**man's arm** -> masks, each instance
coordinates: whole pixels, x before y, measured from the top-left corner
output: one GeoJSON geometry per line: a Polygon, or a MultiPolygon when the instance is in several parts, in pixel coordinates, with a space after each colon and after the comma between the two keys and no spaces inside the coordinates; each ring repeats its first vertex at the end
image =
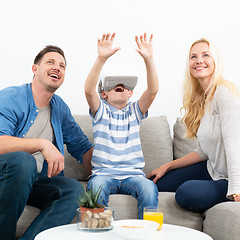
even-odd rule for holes
{"type": "Polygon", "coordinates": [[[4,154],[10,152],[20,151],[27,152],[31,154],[40,151],[48,163],[48,177],[52,177],[58,175],[64,168],[64,157],[59,151],[51,142],[46,139],[28,139],[15,137],[11,136],[3,135],[1,136],[0,137],[0,154],[4,154]]]}
{"type": "Polygon", "coordinates": [[[147,74],[147,88],[144,92],[139,100],[139,107],[143,115],[145,114],[151,105],[157,93],[159,88],[159,84],[158,77],[153,58],[153,54],[152,41],[153,36],[152,33],[148,42],[146,33],[143,33],[145,34],[140,36],[140,40],[136,35],[135,39],[138,46],[137,52],[143,57],[146,66],[147,74]]]}
{"type": "Polygon", "coordinates": [[[93,116],[95,116],[96,113],[99,107],[100,102],[98,94],[96,91],[96,87],[101,70],[107,59],[120,49],[121,48],[112,48],[113,41],[115,36],[115,33],[112,34],[112,36],[109,32],[108,34],[104,34],[102,35],[102,39],[98,39],[98,56],[90,72],[89,73],[85,83],[85,95],[90,108],[93,116]]]}
{"type": "Polygon", "coordinates": [[[0,136],[0,154],[4,154],[10,152],[20,151],[27,152],[31,154],[41,150],[43,145],[43,139],[27,139],[16,137],[4,135],[0,136]]]}

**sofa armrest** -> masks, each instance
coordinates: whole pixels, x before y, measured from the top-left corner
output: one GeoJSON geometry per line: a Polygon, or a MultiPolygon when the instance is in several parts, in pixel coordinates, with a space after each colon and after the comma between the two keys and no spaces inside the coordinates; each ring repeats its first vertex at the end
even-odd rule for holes
{"type": "Polygon", "coordinates": [[[203,232],[207,233],[209,235],[214,239],[219,240],[239,240],[240,232],[240,202],[225,202],[216,205],[208,210],[204,213],[205,219],[203,222],[203,232]]]}

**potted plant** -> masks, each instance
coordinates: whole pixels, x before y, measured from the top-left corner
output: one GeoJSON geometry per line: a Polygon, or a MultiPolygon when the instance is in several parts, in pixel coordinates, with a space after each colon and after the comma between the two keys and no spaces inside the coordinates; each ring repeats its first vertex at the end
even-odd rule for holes
{"type": "Polygon", "coordinates": [[[90,190],[84,190],[84,193],[80,195],[79,202],[79,206],[77,218],[78,220],[78,224],[80,229],[95,229],[99,228],[110,229],[112,228],[112,222],[113,210],[109,209],[105,209],[105,207],[101,203],[103,199],[99,200],[102,189],[101,185],[97,190],[93,190],[92,184],[90,190]]]}
{"type": "Polygon", "coordinates": [[[84,190],[84,191],[83,195],[82,193],[79,199],[79,203],[80,211],[86,211],[88,210],[95,213],[98,212],[103,212],[104,210],[104,206],[100,204],[103,200],[104,199],[99,200],[102,189],[101,185],[97,190],[93,189],[92,184],[91,187],[89,190],[84,190]]]}

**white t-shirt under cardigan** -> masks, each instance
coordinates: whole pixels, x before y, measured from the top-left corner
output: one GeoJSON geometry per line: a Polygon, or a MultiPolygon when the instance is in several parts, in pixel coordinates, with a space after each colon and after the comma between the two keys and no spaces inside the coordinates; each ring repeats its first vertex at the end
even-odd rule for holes
{"type": "Polygon", "coordinates": [[[110,176],[116,179],[125,179],[129,177],[138,176],[144,177],[143,168],[145,164],[140,141],[139,130],[142,119],[147,118],[147,113],[143,116],[139,108],[138,101],[133,103],[129,102],[126,107],[120,110],[112,106],[104,100],[100,100],[100,106],[94,118],[91,113],[93,129],[94,145],[94,149],[92,159],[92,175],[105,175],[110,176]]]}
{"type": "Polygon", "coordinates": [[[224,179],[228,179],[228,186],[227,197],[230,198],[232,194],[240,193],[240,97],[232,92],[229,88],[219,85],[216,90],[213,99],[205,109],[205,112],[200,124],[197,134],[198,144],[198,148],[196,152],[201,158],[203,160],[207,160],[207,169],[213,180],[224,179]]]}

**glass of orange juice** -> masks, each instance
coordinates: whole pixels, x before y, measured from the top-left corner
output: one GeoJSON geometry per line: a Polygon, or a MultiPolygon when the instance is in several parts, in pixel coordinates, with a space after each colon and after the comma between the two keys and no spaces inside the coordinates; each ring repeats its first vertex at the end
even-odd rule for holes
{"type": "Polygon", "coordinates": [[[154,221],[158,223],[159,223],[158,231],[159,230],[161,230],[163,223],[163,209],[157,207],[151,206],[146,206],[148,207],[144,207],[143,219],[146,220],[154,221]]]}

